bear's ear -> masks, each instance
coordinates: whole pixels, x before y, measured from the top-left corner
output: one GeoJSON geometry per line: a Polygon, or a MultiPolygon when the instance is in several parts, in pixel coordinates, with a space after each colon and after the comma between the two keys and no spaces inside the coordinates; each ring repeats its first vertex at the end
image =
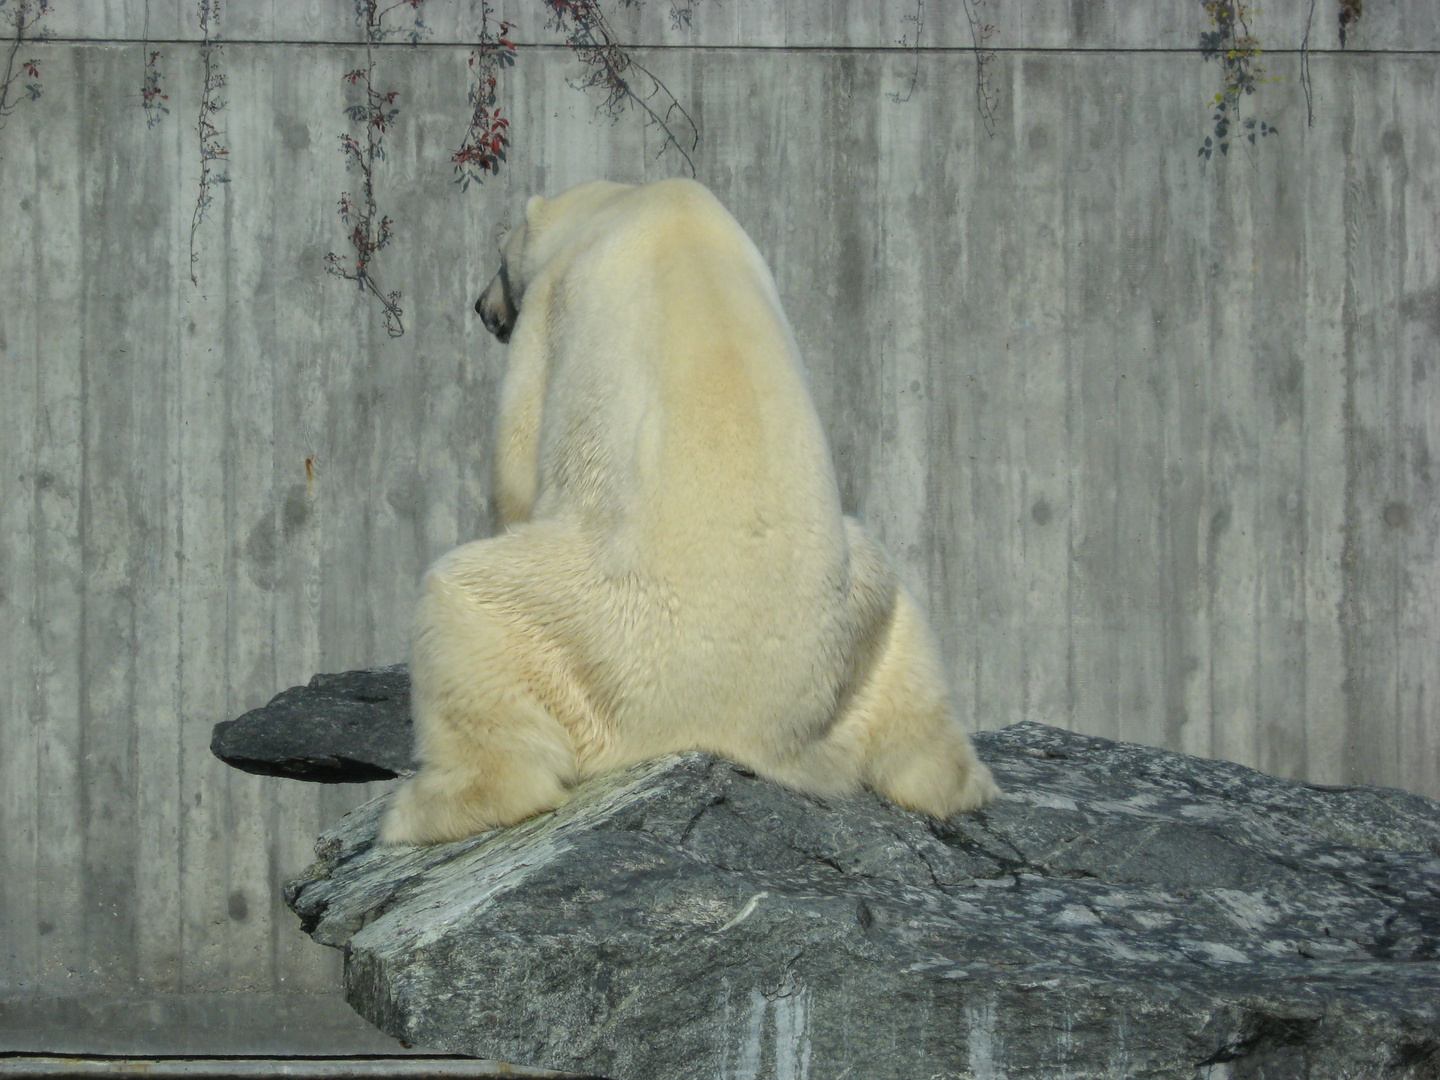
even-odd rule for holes
{"type": "Polygon", "coordinates": [[[533,195],[527,201],[525,208],[525,215],[526,223],[533,225],[539,215],[542,211],[546,203],[546,199],[542,196],[538,195],[533,195]]]}

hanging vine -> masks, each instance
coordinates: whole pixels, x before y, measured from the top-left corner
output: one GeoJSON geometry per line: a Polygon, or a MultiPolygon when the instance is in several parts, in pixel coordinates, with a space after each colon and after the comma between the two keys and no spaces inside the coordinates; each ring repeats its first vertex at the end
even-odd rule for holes
{"type": "Polygon", "coordinates": [[[23,103],[36,101],[42,96],[43,88],[40,79],[40,60],[33,57],[19,59],[22,45],[27,41],[34,42],[50,35],[41,22],[51,10],[50,0],[0,0],[0,14],[13,30],[14,34],[7,51],[3,74],[0,78],[0,131],[6,126],[10,117],[23,103]]]}
{"type": "Polygon", "coordinates": [[[190,278],[192,285],[199,286],[196,268],[199,258],[197,247],[197,231],[206,219],[214,202],[213,187],[229,182],[228,165],[229,148],[224,139],[226,133],[217,126],[217,116],[227,105],[221,93],[226,84],[226,78],[220,66],[224,48],[219,42],[218,24],[221,12],[221,0],[198,0],[198,15],[202,41],[199,53],[203,69],[202,92],[197,121],[199,164],[198,190],[189,234],[190,278]]]}
{"type": "Polygon", "coordinates": [[[456,173],[455,182],[467,191],[472,181],[479,182],[486,173],[498,173],[500,165],[505,159],[509,138],[509,120],[502,116],[497,103],[499,78],[502,71],[515,63],[515,46],[506,36],[515,25],[502,20],[492,25],[493,9],[489,3],[481,0],[481,26],[469,58],[470,86],[467,100],[473,112],[461,147],[452,153],[452,161],[456,173]]]}
{"type": "Polygon", "coordinates": [[[361,293],[368,292],[380,303],[386,331],[393,339],[404,335],[402,294],[399,290],[384,291],[375,278],[374,259],[392,241],[392,218],[379,212],[375,189],[375,166],[386,159],[384,138],[399,116],[398,90],[376,88],[374,46],[389,38],[400,37],[416,44],[428,31],[419,13],[425,0],[400,0],[382,9],[378,0],[356,0],[356,17],[366,37],[366,66],[346,72],[343,80],[360,91],[360,99],[344,108],[347,118],[360,134],[346,133],[338,136],[348,171],[359,176],[359,194],[343,190],[338,203],[338,214],[351,231],[347,237],[354,254],[345,257],[332,251],[326,255],[326,269],[331,274],[355,283],[361,293]],[[410,27],[386,27],[386,17],[400,8],[410,8],[413,18],[410,27]]]}
{"type": "Polygon", "coordinates": [[[682,5],[672,0],[668,12],[672,28],[679,31],[682,27],[688,29],[692,24],[694,9],[691,5],[682,5]]]}
{"type": "MultiPolygon", "coordinates": [[[[974,89],[977,111],[986,134],[992,137],[996,134],[995,112],[998,107],[1000,95],[992,80],[992,67],[997,55],[989,43],[997,32],[996,26],[986,21],[988,0],[962,0],[971,36],[976,65],[974,89]]],[[[897,103],[904,103],[911,100],[918,81],[921,51],[925,24],[925,0],[915,0],[915,13],[904,16],[904,21],[914,24],[913,40],[908,31],[895,43],[913,52],[913,62],[905,93],[891,93],[891,100],[897,103]]]]}
{"type": "Polygon", "coordinates": [[[159,51],[148,51],[141,84],[141,107],[145,114],[147,128],[152,128],[161,122],[170,111],[164,103],[168,100],[168,95],[163,92],[162,85],[163,74],[158,67],[158,60],[163,56],[159,51]]]}
{"type": "MultiPolygon", "coordinates": [[[[681,155],[691,176],[697,174],[691,154],[699,144],[699,131],[693,119],[660,79],[626,52],[619,44],[596,0],[543,0],[551,15],[549,26],[566,35],[565,42],[590,72],[573,85],[584,91],[597,90],[605,97],[600,108],[613,118],[618,118],[628,106],[634,106],[663,136],[657,158],[672,146],[681,155]]],[[[624,6],[634,6],[640,0],[620,0],[624,6]]]]}
{"type": "Polygon", "coordinates": [[[1306,102],[1307,127],[1312,126],[1314,118],[1312,88],[1310,69],[1310,56],[1309,39],[1317,0],[1310,0],[1305,23],[1305,30],[1302,40],[1300,51],[1300,79],[1306,102]]]}
{"type": "Polygon", "coordinates": [[[1257,138],[1279,133],[1278,129],[1264,121],[1241,115],[1244,97],[1254,94],[1259,83],[1266,81],[1264,69],[1254,63],[1263,51],[1248,24],[1252,14],[1243,0],[1200,0],[1215,29],[1201,34],[1200,49],[1204,60],[1219,59],[1222,70],[1222,89],[1213,97],[1213,133],[1205,138],[1197,153],[1208,161],[1216,150],[1226,156],[1232,144],[1238,137],[1253,145],[1257,138]]]}
{"type": "Polygon", "coordinates": [[[997,54],[988,44],[997,31],[995,26],[985,21],[987,0],[963,0],[971,34],[976,63],[975,89],[976,107],[986,134],[992,137],[996,134],[995,111],[999,103],[1000,93],[991,80],[991,69],[997,54]]]}
{"type": "Polygon", "coordinates": [[[161,122],[170,109],[163,103],[169,99],[162,89],[163,74],[157,65],[163,54],[150,48],[149,21],[149,0],[145,3],[142,33],[144,61],[140,91],[140,105],[145,116],[147,128],[152,128],[161,122]]]}
{"type": "Polygon", "coordinates": [[[916,9],[914,14],[904,16],[904,21],[914,23],[914,34],[913,43],[907,31],[895,44],[913,51],[913,62],[907,88],[903,94],[896,92],[889,95],[894,103],[904,103],[911,100],[918,81],[920,66],[920,52],[924,28],[925,0],[916,0],[916,9]]]}
{"type": "MultiPolygon", "coordinates": [[[[1313,126],[1314,117],[1312,85],[1310,67],[1310,37],[1317,0],[1310,0],[1305,21],[1305,30],[1300,49],[1300,78],[1306,101],[1307,126],[1313,126]]],[[[1363,0],[1337,0],[1338,34],[1342,50],[1346,46],[1347,29],[1360,18],[1363,6],[1363,0]]]]}
{"type": "MultiPolygon", "coordinates": [[[[365,36],[365,64],[343,75],[359,96],[344,110],[353,130],[338,136],[347,171],[359,180],[354,189],[341,192],[336,210],[348,229],[349,254],[327,253],[326,271],[352,283],[379,302],[387,331],[393,338],[404,335],[402,292],[381,287],[376,272],[376,259],[394,238],[394,220],[378,208],[375,170],[386,158],[385,138],[400,116],[399,91],[382,87],[376,80],[375,46],[396,36],[416,44],[427,31],[420,13],[426,0],[397,0],[384,7],[380,0],[355,0],[356,19],[365,36]],[[414,15],[410,27],[387,26],[386,18],[404,8],[414,15]]],[[[690,114],[658,76],[636,60],[620,43],[597,0],[542,0],[550,15],[546,26],[560,33],[587,73],[570,85],[601,94],[600,109],[615,119],[632,107],[662,135],[657,157],[674,148],[692,177],[696,172],[692,154],[699,142],[699,129],[690,114]]],[[[501,111],[499,89],[503,73],[515,63],[517,49],[509,36],[515,25],[497,18],[491,2],[481,0],[480,25],[468,59],[470,113],[461,145],[450,153],[455,183],[465,190],[500,171],[511,143],[511,119],[501,111]]],[[[999,95],[989,79],[995,52],[987,46],[996,29],[983,18],[987,0],[964,0],[977,61],[976,102],[986,131],[993,136],[999,95]]],[[[690,25],[694,8],[671,1],[669,15],[676,30],[690,25]]],[[[915,48],[923,35],[924,0],[916,0],[915,48]]],[[[619,0],[623,7],[635,7],[641,0],[619,0]]]]}

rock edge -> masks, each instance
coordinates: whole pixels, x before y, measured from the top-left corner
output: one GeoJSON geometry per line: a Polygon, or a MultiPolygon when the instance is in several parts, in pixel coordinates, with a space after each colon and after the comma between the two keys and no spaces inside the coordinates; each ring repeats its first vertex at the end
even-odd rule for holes
{"type": "Polygon", "coordinates": [[[362,806],[319,840],[317,861],[285,894],[315,940],[346,950],[346,994],[357,1011],[394,1036],[443,1050],[624,1080],[967,1076],[1440,1077],[1440,804],[1401,791],[1321,787],[1277,779],[1242,767],[1022,723],[975,739],[1009,798],[981,812],[936,824],[867,795],[829,802],[803,797],[703,753],[672,756],[583,786],[564,808],[510,829],[431,848],[378,848],[373,841],[384,800],[362,806]]]}

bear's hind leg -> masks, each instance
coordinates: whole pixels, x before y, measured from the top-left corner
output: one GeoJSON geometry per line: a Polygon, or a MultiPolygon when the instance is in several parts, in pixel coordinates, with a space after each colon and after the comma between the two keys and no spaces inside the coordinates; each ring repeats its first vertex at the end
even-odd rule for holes
{"type": "Polygon", "coordinates": [[[988,769],[978,758],[953,712],[933,637],[915,601],[901,588],[895,594],[894,607],[873,664],[836,727],[836,732],[845,730],[863,746],[862,783],[896,804],[940,818],[981,807],[1001,794],[988,769]]]}
{"type": "Polygon", "coordinates": [[[535,642],[491,613],[477,598],[438,569],[427,575],[417,614],[412,667],[412,704],[421,771],[396,790],[381,827],[381,841],[386,844],[427,843],[454,840],[519,821],[563,803],[577,778],[575,749],[569,732],[535,695],[529,680],[539,676],[544,661],[535,642]]]}

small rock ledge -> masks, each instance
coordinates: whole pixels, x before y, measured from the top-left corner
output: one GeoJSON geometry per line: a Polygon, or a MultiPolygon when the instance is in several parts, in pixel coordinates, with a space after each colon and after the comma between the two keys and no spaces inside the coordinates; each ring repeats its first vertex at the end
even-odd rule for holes
{"type": "Polygon", "coordinates": [[[374,845],[383,799],[365,805],[319,839],[318,860],[285,894],[314,939],[345,950],[347,998],[360,1013],[396,1037],[447,1051],[621,1080],[839,1080],[992,1077],[1440,1077],[1440,804],[1392,789],[1320,787],[1281,780],[1237,766],[1021,723],[975,740],[1009,797],[982,812],[936,824],[868,795],[823,802],[775,786],[732,764],[700,753],[672,756],[584,785],[562,809],[509,829],[439,847],[387,849],[374,845]]]}
{"type": "Polygon", "coordinates": [[[326,783],[362,782],[392,778],[416,767],[412,761],[412,724],[410,714],[410,683],[406,664],[314,676],[307,686],[287,689],[262,707],[213,726],[211,752],[232,767],[255,774],[326,783]]]}

